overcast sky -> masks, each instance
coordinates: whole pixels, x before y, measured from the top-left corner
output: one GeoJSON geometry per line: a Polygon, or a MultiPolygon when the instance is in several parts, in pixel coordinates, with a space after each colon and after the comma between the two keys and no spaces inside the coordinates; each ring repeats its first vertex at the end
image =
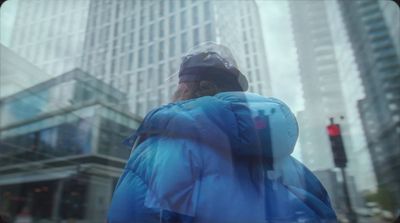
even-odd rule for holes
{"type": "Polygon", "coordinates": [[[299,77],[296,50],[293,39],[293,34],[291,29],[290,16],[287,1],[277,0],[258,0],[257,2],[259,6],[263,32],[268,59],[270,76],[271,78],[273,92],[273,96],[285,101],[295,113],[303,108],[302,92],[299,77]]]}
{"type": "MultiPolygon", "coordinates": [[[[299,111],[303,109],[303,100],[298,67],[296,50],[291,27],[289,10],[287,0],[256,0],[259,8],[263,33],[268,60],[268,66],[270,74],[273,97],[279,98],[289,105],[295,115],[299,111]]],[[[293,155],[297,158],[301,160],[299,143],[297,143],[296,148],[293,155]]]]}

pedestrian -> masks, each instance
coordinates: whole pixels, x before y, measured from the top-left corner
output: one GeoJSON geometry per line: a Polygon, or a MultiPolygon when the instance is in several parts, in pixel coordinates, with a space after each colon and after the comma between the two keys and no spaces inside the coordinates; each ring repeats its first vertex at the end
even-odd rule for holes
{"type": "Polygon", "coordinates": [[[293,151],[298,135],[298,125],[294,115],[282,101],[247,92],[248,83],[244,75],[240,72],[234,59],[228,48],[218,44],[207,42],[193,49],[183,58],[179,72],[179,84],[172,103],[157,108],[148,113],[138,130],[125,141],[133,149],[124,171],[116,187],[110,207],[108,218],[109,223],[126,222],[239,222],[336,222],[336,216],[331,206],[327,192],[315,176],[303,165],[290,155],[293,151]]]}

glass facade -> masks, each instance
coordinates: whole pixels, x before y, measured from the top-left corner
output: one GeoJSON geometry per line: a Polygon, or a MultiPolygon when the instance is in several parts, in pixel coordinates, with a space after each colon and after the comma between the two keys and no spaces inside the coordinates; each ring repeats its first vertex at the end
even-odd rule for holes
{"type": "Polygon", "coordinates": [[[301,0],[264,1],[256,0],[83,0],[64,1],[40,0],[33,1],[10,0],[2,5],[0,19],[2,33],[0,43],[0,216],[7,215],[10,222],[19,222],[25,216],[32,216],[32,222],[104,222],[115,186],[132,150],[121,143],[138,128],[144,117],[150,110],[171,102],[179,79],[177,73],[183,55],[194,46],[210,41],[223,44],[231,50],[241,71],[249,80],[249,91],[268,97],[275,97],[287,103],[296,116],[300,133],[293,155],[315,174],[327,190],[340,222],[351,222],[349,206],[359,218],[359,223],[384,221],[393,218],[400,213],[399,149],[400,129],[399,79],[400,65],[400,10],[388,0],[301,0]],[[331,118],[340,125],[348,162],[343,174],[335,164],[331,141],[325,130],[331,118]],[[8,4],[14,4],[14,10],[8,10],[8,4]]]}
{"type": "MultiPolygon", "coordinates": [[[[18,214],[28,209],[34,219],[49,220],[84,219],[94,211],[99,211],[90,208],[95,191],[107,190],[108,194],[96,199],[104,199],[103,203],[109,202],[114,187],[121,167],[129,156],[130,150],[121,143],[133,130],[137,128],[141,120],[137,117],[129,113],[127,108],[121,102],[126,99],[122,93],[78,69],[76,69],[57,77],[33,86],[2,99],[0,110],[1,115],[0,138],[0,175],[1,173],[0,188],[1,200],[0,209],[13,219],[18,222],[18,214]],[[108,168],[100,175],[95,173],[98,168],[108,168]],[[22,166],[33,165],[31,171],[26,171],[22,166]],[[14,177],[23,174],[24,178],[14,177]],[[99,187],[98,181],[103,182],[99,187]],[[116,170],[110,171],[109,167],[116,170]]],[[[100,219],[105,217],[103,212],[100,219]]]]}

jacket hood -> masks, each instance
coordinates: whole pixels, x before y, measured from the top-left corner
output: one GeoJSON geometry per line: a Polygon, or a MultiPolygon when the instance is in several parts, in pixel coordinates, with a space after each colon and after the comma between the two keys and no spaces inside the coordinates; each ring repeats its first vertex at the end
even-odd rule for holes
{"type": "Polygon", "coordinates": [[[298,136],[298,125],[295,117],[286,104],[279,100],[274,98],[267,98],[254,93],[242,92],[225,92],[212,96],[208,96],[165,105],[150,112],[145,118],[142,124],[134,134],[125,140],[125,144],[132,147],[135,143],[139,143],[148,137],[155,135],[170,137],[187,138],[208,144],[214,148],[230,146],[232,154],[243,156],[262,156],[267,159],[287,156],[292,153],[298,136]]]}

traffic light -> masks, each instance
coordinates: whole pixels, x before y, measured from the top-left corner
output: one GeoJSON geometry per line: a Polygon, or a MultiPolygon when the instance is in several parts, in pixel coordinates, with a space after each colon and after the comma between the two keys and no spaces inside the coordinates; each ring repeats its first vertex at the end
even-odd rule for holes
{"type": "Polygon", "coordinates": [[[335,124],[333,123],[333,119],[331,119],[331,124],[327,126],[327,132],[329,136],[332,151],[335,165],[337,167],[342,168],[346,167],[347,161],[347,157],[345,151],[340,128],[339,124],[335,124]]]}

